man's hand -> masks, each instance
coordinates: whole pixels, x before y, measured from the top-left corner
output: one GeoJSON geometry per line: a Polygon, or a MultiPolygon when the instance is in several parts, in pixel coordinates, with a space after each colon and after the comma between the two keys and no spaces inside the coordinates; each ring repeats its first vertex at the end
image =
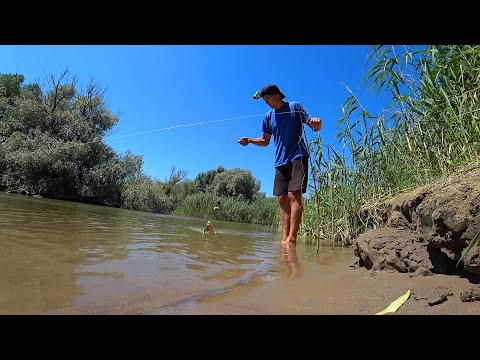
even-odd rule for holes
{"type": "Polygon", "coordinates": [[[311,118],[311,119],[306,122],[306,123],[312,130],[316,132],[320,130],[322,126],[322,120],[319,118],[311,118]]]}
{"type": "Polygon", "coordinates": [[[241,138],[237,141],[240,145],[245,146],[249,144],[249,138],[247,137],[243,137],[241,138]]]}

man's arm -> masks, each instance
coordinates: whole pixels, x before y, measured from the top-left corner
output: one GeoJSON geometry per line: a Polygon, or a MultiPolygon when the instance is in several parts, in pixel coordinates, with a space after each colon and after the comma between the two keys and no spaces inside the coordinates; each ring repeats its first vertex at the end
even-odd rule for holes
{"type": "Polygon", "coordinates": [[[237,141],[240,145],[245,146],[251,143],[252,144],[259,146],[265,146],[269,145],[271,134],[266,133],[264,132],[262,136],[257,138],[242,137],[241,139],[237,141]]]}

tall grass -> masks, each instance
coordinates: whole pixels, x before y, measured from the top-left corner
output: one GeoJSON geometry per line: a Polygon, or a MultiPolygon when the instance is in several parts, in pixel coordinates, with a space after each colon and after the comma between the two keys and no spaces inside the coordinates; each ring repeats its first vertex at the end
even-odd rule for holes
{"type": "Polygon", "coordinates": [[[208,219],[214,219],[239,222],[260,224],[277,226],[279,222],[278,200],[275,198],[262,198],[251,201],[247,201],[230,197],[218,197],[211,193],[197,193],[187,197],[184,201],[181,202],[174,212],[177,215],[198,217],[208,219]],[[219,210],[214,210],[214,207],[219,203],[219,210]]]}
{"type": "Polygon", "coordinates": [[[412,51],[406,47],[382,46],[372,46],[368,63],[371,67],[365,74],[362,84],[378,94],[388,94],[392,100],[378,115],[369,113],[350,89],[345,86],[350,95],[342,107],[342,115],[338,121],[338,146],[323,144],[320,137],[309,142],[312,149],[311,196],[305,203],[304,218],[301,229],[302,237],[307,240],[348,244],[368,228],[374,228],[382,223],[382,203],[388,198],[402,191],[417,187],[453,173],[460,167],[479,162],[480,70],[480,46],[458,45],[430,45],[420,50],[412,51]]]}

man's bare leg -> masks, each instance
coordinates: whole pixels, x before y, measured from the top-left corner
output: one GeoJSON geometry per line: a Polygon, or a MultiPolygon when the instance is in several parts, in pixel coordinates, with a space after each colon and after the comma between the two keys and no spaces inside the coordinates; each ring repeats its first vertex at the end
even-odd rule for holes
{"type": "Polygon", "coordinates": [[[289,194],[279,195],[280,215],[282,223],[282,243],[288,242],[288,238],[290,231],[290,224],[291,206],[291,202],[288,195],[289,194]]]}
{"type": "Polygon", "coordinates": [[[287,241],[292,243],[296,243],[297,238],[297,234],[299,229],[302,217],[303,210],[302,199],[302,195],[301,191],[294,191],[288,193],[289,203],[291,211],[289,230],[287,241]]]}

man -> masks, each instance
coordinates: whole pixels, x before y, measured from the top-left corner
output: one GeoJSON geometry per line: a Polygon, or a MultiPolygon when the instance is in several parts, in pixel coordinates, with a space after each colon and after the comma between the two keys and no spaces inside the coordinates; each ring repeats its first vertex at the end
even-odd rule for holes
{"type": "Polygon", "coordinates": [[[263,135],[257,138],[243,137],[238,140],[239,145],[245,146],[251,143],[258,146],[265,146],[269,145],[272,134],[276,148],[275,162],[274,195],[279,197],[280,215],[282,223],[282,244],[296,243],[297,235],[301,221],[303,211],[302,194],[306,192],[308,179],[308,149],[302,136],[303,130],[303,124],[307,124],[313,131],[319,131],[323,125],[321,119],[316,117],[310,117],[301,104],[297,102],[284,102],[285,96],[275,84],[267,84],[252,97],[256,99],[262,98],[268,106],[272,108],[264,117],[262,127],[263,135]]]}

